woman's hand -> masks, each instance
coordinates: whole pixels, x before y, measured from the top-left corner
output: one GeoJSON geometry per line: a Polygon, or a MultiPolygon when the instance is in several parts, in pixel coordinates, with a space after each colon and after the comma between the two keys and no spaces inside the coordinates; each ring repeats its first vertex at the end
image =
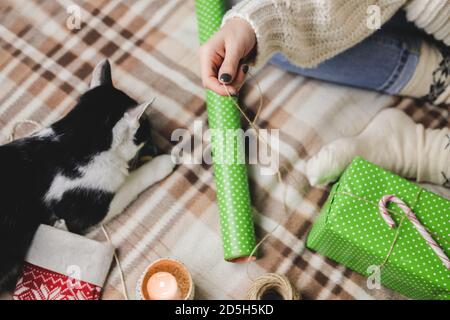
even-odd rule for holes
{"type": "Polygon", "coordinates": [[[226,84],[228,90],[231,95],[236,95],[242,85],[249,67],[244,64],[254,50],[256,43],[256,35],[252,28],[245,20],[238,18],[232,18],[226,22],[222,28],[200,48],[201,71],[201,75],[203,86],[221,95],[228,95],[222,84],[226,84]]]}

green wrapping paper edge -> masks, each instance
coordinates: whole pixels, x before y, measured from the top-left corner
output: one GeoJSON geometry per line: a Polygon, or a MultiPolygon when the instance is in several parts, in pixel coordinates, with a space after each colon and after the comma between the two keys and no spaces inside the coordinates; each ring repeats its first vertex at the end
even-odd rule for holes
{"type": "MultiPolygon", "coordinates": [[[[221,96],[207,89],[206,98],[208,121],[211,131],[211,142],[220,219],[222,239],[225,261],[235,261],[240,258],[246,258],[251,256],[256,244],[250,197],[246,164],[239,160],[245,159],[242,143],[242,136],[230,134],[241,128],[239,111],[234,104],[232,98],[221,96]]],[[[204,43],[220,28],[225,9],[224,2],[220,0],[195,0],[200,44],[204,43]]]]}
{"type": "MultiPolygon", "coordinates": [[[[423,190],[415,184],[362,159],[357,156],[332,189],[329,197],[307,238],[307,247],[316,251],[366,276],[373,276],[370,266],[379,266],[388,257],[387,261],[380,273],[380,279],[382,284],[408,297],[416,299],[450,299],[450,272],[417,231],[410,221],[405,219],[400,229],[398,237],[391,254],[389,252],[397,230],[389,227],[382,218],[376,205],[383,195],[393,194],[402,199],[415,213],[420,222],[432,233],[433,237],[448,256],[450,256],[450,237],[449,233],[450,221],[450,201],[430,192],[423,190]],[[343,193],[347,192],[370,201],[369,203],[343,193]]],[[[393,218],[397,226],[404,214],[398,206],[392,204],[388,207],[396,212],[393,218]]],[[[368,293],[377,290],[367,288],[368,293]]]]}

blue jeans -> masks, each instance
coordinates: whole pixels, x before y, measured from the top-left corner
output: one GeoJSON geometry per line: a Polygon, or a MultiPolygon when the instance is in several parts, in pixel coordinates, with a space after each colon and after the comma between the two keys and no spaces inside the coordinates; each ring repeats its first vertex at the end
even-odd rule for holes
{"type": "Polygon", "coordinates": [[[362,42],[313,68],[301,68],[291,63],[281,54],[274,55],[270,62],[284,69],[304,76],[350,86],[374,90],[390,94],[397,94],[411,79],[419,60],[421,43],[425,38],[424,34],[411,23],[406,20],[403,12],[399,12],[379,30],[362,42]]]}

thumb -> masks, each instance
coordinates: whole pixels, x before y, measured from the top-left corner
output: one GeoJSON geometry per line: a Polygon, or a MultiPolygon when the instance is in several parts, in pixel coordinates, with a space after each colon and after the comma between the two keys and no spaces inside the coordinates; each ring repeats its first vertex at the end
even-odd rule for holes
{"type": "Polygon", "coordinates": [[[219,81],[226,84],[233,82],[236,76],[237,71],[241,57],[239,50],[236,46],[230,46],[226,48],[225,57],[221,66],[219,70],[219,81]]]}

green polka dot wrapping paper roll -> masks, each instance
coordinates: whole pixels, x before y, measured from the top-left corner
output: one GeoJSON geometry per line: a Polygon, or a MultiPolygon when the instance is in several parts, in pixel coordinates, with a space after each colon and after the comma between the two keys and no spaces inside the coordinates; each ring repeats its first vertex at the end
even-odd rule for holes
{"type": "MultiPolygon", "coordinates": [[[[206,94],[206,101],[209,126],[211,130],[211,140],[215,179],[220,219],[224,256],[225,260],[233,262],[244,261],[251,256],[256,244],[249,189],[247,170],[245,162],[244,148],[242,148],[242,136],[236,134],[236,130],[241,129],[240,114],[234,103],[232,98],[220,96],[209,90],[206,94]]],[[[220,27],[225,10],[223,0],[195,0],[200,43],[206,42],[220,27]]]]}
{"type": "Polygon", "coordinates": [[[333,187],[329,197],[307,238],[307,247],[316,251],[368,277],[368,292],[378,289],[375,283],[378,277],[382,284],[408,297],[416,299],[450,299],[450,271],[418,231],[399,206],[391,203],[388,208],[396,213],[390,215],[397,226],[390,228],[380,213],[378,203],[383,196],[394,195],[403,201],[415,214],[417,218],[448,257],[450,256],[450,201],[430,192],[407,180],[385,170],[358,157],[352,163],[333,187]],[[403,218],[400,228],[398,226],[403,218]]]}

